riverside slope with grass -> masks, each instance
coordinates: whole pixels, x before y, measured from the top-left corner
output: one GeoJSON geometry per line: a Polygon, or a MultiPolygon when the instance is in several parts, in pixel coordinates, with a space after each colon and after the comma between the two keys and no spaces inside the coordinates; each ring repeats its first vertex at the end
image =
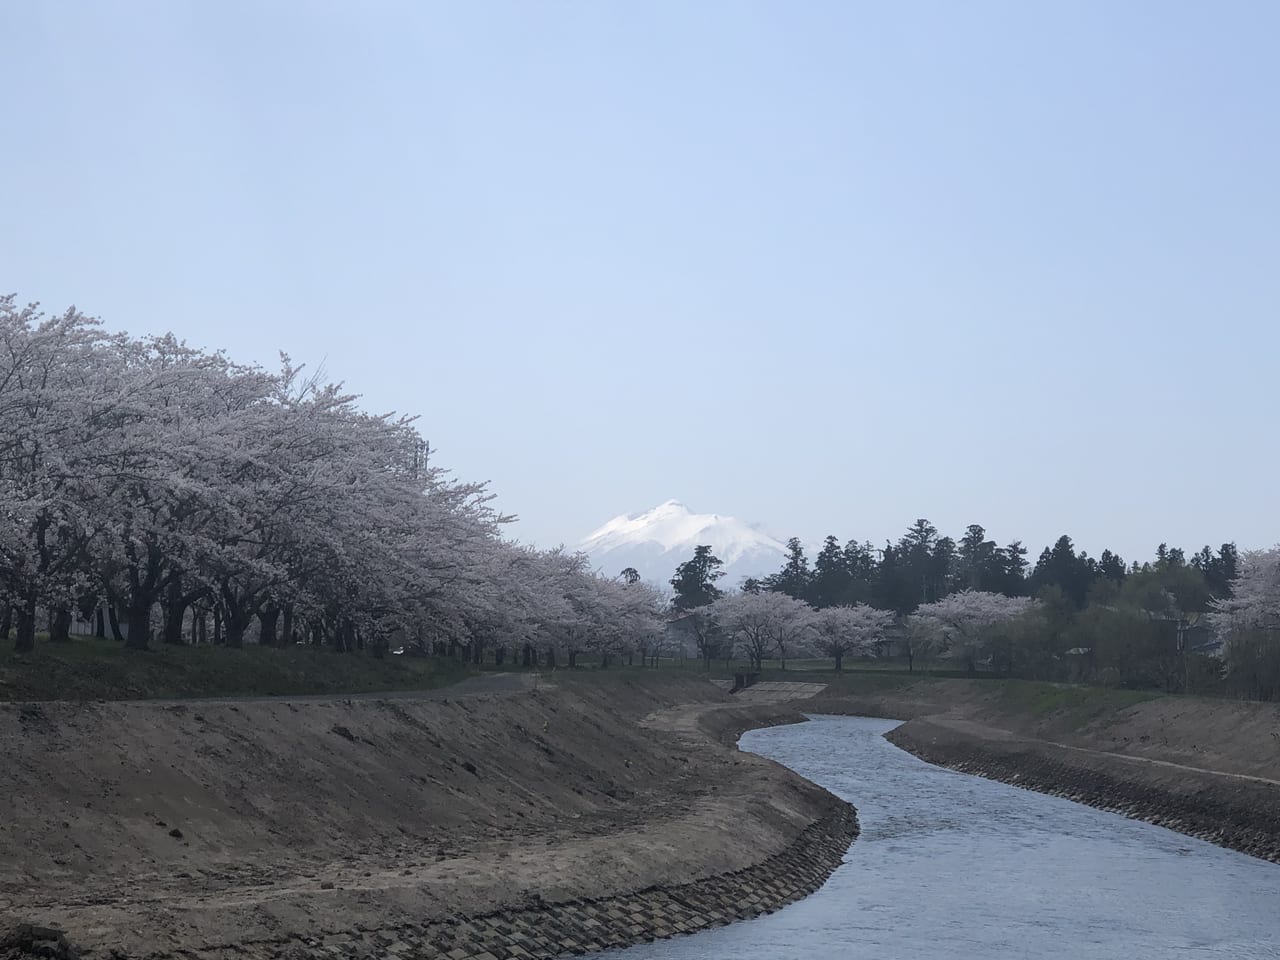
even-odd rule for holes
{"type": "MultiPolygon", "coordinates": [[[[0,706],[0,741],[14,807],[0,830],[0,917],[59,927],[90,956],[319,957],[390,955],[395,944],[426,956],[499,956],[517,935],[531,957],[661,936],[774,908],[820,884],[854,834],[847,806],[791,772],[730,747],[743,729],[802,720],[801,711],[903,718],[892,739],[926,759],[1103,806],[1119,795],[1123,812],[1208,836],[1205,818],[1220,818],[1220,842],[1267,856],[1278,836],[1280,714],[1270,705],[1015,681],[923,678],[889,673],[786,672],[786,680],[815,682],[813,698],[772,702],[730,696],[689,669],[579,670],[525,677],[505,690],[475,693],[477,677],[458,687],[429,688],[464,671],[457,663],[363,661],[380,673],[359,682],[400,687],[398,696],[315,696],[349,658],[303,649],[244,651],[246,671],[210,680],[188,650],[145,655],[166,662],[114,689],[101,669],[95,690],[107,698],[142,684],[153,697],[191,689],[240,699],[128,702],[12,702],[0,706]],[[258,700],[275,683],[289,683],[300,695],[258,700]],[[686,905],[677,926],[661,922],[677,901],[686,905]]],[[[46,655],[75,660],[76,653],[48,645],[46,655]]]]}

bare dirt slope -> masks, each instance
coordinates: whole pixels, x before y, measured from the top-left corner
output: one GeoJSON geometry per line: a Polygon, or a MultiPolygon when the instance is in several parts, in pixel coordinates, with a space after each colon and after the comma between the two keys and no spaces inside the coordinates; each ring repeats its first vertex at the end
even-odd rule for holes
{"type": "Polygon", "coordinates": [[[775,764],[722,747],[697,729],[637,721],[685,703],[696,713],[727,704],[726,694],[700,680],[665,679],[559,684],[525,692],[454,698],[0,705],[0,748],[8,812],[0,822],[0,921],[7,917],[56,926],[92,955],[116,948],[131,954],[195,951],[366,926],[377,927],[527,903],[627,891],[739,869],[784,849],[830,798],[775,764]]]}
{"type": "Polygon", "coordinates": [[[918,682],[893,689],[865,693],[827,691],[804,708],[809,712],[863,713],[909,720],[928,716],[933,722],[967,727],[970,733],[984,726],[994,738],[1007,734],[1089,750],[1171,763],[1217,772],[1280,781],[1280,705],[1187,696],[1161,696],[1067,685],[1035,684],[1016,681],[956,679],[918,682]]]}

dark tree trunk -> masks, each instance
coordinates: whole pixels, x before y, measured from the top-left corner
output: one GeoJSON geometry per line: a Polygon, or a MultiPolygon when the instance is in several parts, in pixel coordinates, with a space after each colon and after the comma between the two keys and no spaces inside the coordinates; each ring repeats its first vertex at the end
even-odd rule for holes
{"type": "Polygon", "coordinates": [[[248,602],[243,602],[225,583],[221,590],[222,595],[223,619],[227,646],[234,648],[242,648],[247,630],[257,612],[256,606],[248,602]]]}
{"type": "Polygon", "coordinates": [[[483,664],[484,651],[482,642],[479,640],[474,640],[471,645],[472,659],[472,663],[479,665],[483,664]]]}
{"type": "Polygon", "coordinates": [[[505,647],[500,646],[495,649],[495,666],[502,666],[504,663],[507,651],[505,647]]]}
{"type": "Polygon", "coordinates": [[[12,606],[7,603],[0,604],[0,642],[8,642],[13,616],[12,606]]]}
{"type": "Polygon", "coordinates": [[[523,647],[522,662],[522,667],[528,667],[532,666],[533,648],[530,643],[526,642],[523,647]]]}
{"type": "Polygon", "coordinates": [[[260,645],[273,647],[278,645],[279,641],[277,633],[277,626],[280,614],[280,608],[271,606],[261,612],[258,617],[260,624],[260,645]]]}
{"type": "Polygon", "coordinates": [[[164,605],[165,619],[163,642],[169,645],[182,645],[183,641],[182,627],[184,622],[187,604],[183,594],[181,578],[175,576],[171,581],[167,589],[167,597],[164,605]]]}
{"type": "Polygon", "coordinates": [[[197,608],[193,610],[192,631],[192,640],[193,644],[203,644],[207,643],[207,611],[203,608],[197,608]]]}
{"type": "Polygon", "coordinates": [[[577,664],[578,651],[572,649],[568,654],[568,664],[569,668],[575,668],[577,664]]]}
{"type": "Polygon", "coordinates": [[[842,651],[837,650],[835,654],[835,668],[836,672],[842,671],[842,661],[843,655],[842,651]]]}
{"type": "Polygon", "coordinates": [[[120,625],[116,608],[114,604],[107,603],[107,617],[113,639],[118,642],[123,642],[125,637],[120,625]]]}
{"type": "Polygon", "coordinates": [[[220,645],[224,643],[223,628],[223,620],[222,611],[220,606],[213,607],[213,641],[214,645],[220,645]]]}
{"type": "Polygon", "coordinates": [[[242,611],[238,613],[229,610],[226,614],[224,623],[226,636],[226,642],[229,647],[236,648],[243,648],[245,633],[251,621],[251,615],[242,611]]]}
{"type": "Polygon", "coordinates": [[[36,601],[33,595],[32,597],[23,601],[16,611],[16,632],[14,649],[19,652],[31,652],[35,646],[36,601]]]}
{"type": "Polygon", "coordinates": [[[106,635],[106,618],[102,603],[96,606],[93,617],[95,623],[94,634],[97,638],[105,639],[106,635]]]}
{"type": "Polygon", "coordinates": [[[556,664],[556,656],[554,648],[548,648],[546,656],[546,665],[551,668],[555,668],[556,664]]]}
{"type": "Polygon", "coordinates": [[[70,628],[72,620],[72,613],[70,608],[66,606],[58,606],[51,612],[50,617],[49,637],[51,642],[70,642],[70,628]]]}
{"type": "Polygon", "coordinates": [[[151,630],[150,620],[152,604],[148,602],[130,605],[127,618],[128,632],[125,642],[126,648],[138,650],[146,650],[149,646],[151,630]]]}
{"type": "Polygon", "coordinates": [[[282,616],[281,643],[286,646],[293,646],[295,641],[294,634],[294,609],[292,604],[287,604],[283,607],[282,616]]]}

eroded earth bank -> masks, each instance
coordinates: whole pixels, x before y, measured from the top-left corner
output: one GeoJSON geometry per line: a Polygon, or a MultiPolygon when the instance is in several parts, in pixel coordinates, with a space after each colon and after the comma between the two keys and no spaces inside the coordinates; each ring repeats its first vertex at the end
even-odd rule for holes
{"type": "MultiPolygon", "coordinates": [[[[777,908],[815,889],[838,864],[857,830],[852,808],[784,768],[731,747],[750,719],[733,709],[706,723],[731,701],[720,689],[700,680],[633,676],[552,683],[514,693],[472,697],[162,703],[12,704],[0,705],[0,737],[9,810],[0,828],[0,928],[11,930],[6,952],[160,957],[376,956],[523,957],[587,950],[684,932],[777,908]]],[[[776,708],[771,720],[799,719],[776,708]]]]}
{"type": "Polygon", "coordinates": [[[24,921],[0,957],[29,954],[144,957],[425,957],[473,958],[548,957],[689,932],[778,908],[817,889],[839,864],[858,830],[852,807],[779,765],[733,748],[737,735],[748,728],[801,720],[801,712],[890,717],[907,721],[888,737],[923,759],[1127,813],[1271,860],[1280,860],[1280,713],[1274,706],[1175,697],[1127,701],[1099,691],[1028,687],[996,681],[913,681],[871,690],[850,679],[822,685],[766,685],[733,697],[699,679],[631,672],[575,678],[492,694],[357,699],[0,705],[0,732],[9,814],[0,824],[0,931],[24,921]]]}

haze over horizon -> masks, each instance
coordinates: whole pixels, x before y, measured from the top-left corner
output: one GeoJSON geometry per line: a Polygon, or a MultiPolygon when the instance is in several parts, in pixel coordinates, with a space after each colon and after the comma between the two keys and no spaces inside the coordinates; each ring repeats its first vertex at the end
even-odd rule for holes
{"type": "Polygon", "coordinates": [[[895,540],[920,516],[954,538],[977,522],[999,543],[1022,539],[1032,558],[1064,532],[1094,557],[1106,546],[1129,560],[1149,560],[1157,545],[1266,547],[1280,540],[1271,427],[1280,253],[1280,64],[1272,54],[1280,7],[1262,3],[1086,3],[1056,9],[1007,3],[598,5],[150,3],[120,9],[73,3],[10,5],[0,15],[11,49],[0,66],[14,143],[0,161],[0,289],[59,312],[71,304],[135,334],[165,332],[269,366],[280,349],[346,383],[372,409],[416,413],[441,462],[462,478],[490,480],[499,507],[523,517],[510,534],[541,545],[572,544],[607,520],[673,499],[803,539],[895,540]]]}

